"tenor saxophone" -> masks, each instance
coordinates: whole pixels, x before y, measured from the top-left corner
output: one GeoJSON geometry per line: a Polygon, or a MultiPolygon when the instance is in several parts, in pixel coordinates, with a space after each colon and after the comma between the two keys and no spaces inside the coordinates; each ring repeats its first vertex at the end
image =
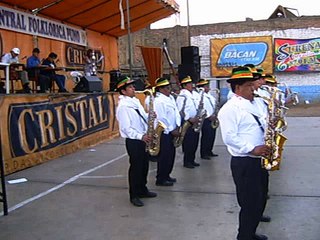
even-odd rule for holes
{"type": "Polygon", "coordinates": [[[268,103],[267,108],[268,112],[267,119],[267,126],[265,130],[264,142],[266,146],[270,147],[271,151],[269,155],[262,157],[262,168],[271,171],[275,170],[279,170],[282,157],[283,148],[285,143],[287,139],[282,133],[286,128],[287,124],[282,114],[281,107],[279,99],[279,94],[282,94],[280,90],[273,88],[269,89],[270,98],[256,94],[255,93],[255,97],[259,97],[263,99],[268,103]]]}
{"type": "Polygon", "coordinates": [[[147,135],[151,137],[152,140],[148,143],[146,145],[146,152],[147,152],[152,156],[156,156],[159,154],[160,148],[160,141],[161,135],[164,130],[167,126],[162,122],[158,120],[157,123],[156,127],[154,128],[155,119],[154,106],[154,97],[153,93],[151,89],[147,89],[143,91],[145,94],[149,94],[150,98],[149,103],[149,109],[148,124],[147,135]]]}
{"type": "Polygon", "coordinates": [[[201,96],[198,107],[197,111],[196,116],[199,120],[196,124],[193,124],[193,128],[195,132],[200,132],[205,118],[206,116],[206,110],[204,108],[204,92],[205,92],[203,88],[199,88],[198,90],[199,90],[201,96]]]}
{"type": "MultiPolygon", "coordinates": [[[[174,137],[173,143],[176,148],[182,145],[185,135],[189,127],[191,127],[191,123],[188,121],[184,121],[184,123],[179,128],[179,135],[176,137],[174,137]]],[[[181,97],[185,98],[184,99],[183,105],[181,110],[180,113],[181,119],[184,119],[185,114],[184,113],[184,109],[186,104],[187,98],[187,97],[183,95],[179,95],[174,93],[171,94],[173,94],[177,97],[175,98],[181,97]]]]}

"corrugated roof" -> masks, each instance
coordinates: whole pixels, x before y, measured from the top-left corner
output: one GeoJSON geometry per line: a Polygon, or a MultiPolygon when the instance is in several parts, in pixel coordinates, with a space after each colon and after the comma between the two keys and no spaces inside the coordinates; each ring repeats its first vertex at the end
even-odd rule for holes
{"type": "MultiPolygon", "coordinates": [[[[118,1],[120,0],[40,0],[2,0],[2,3],[25,10],[29,12],[48,17],[53,19],[62,21],[63,23],[76,25],[81,27],[84,29],[89,29],[103,34],[107,34],[112,36],[119,37],[127,34],[127,29],[121,29],[121,13],[119,5],[119,2],[122,2],[124,21],[127,24],[127,11],[126,0],[118,1]]],[[[179,11],[179,5],[173,0],[129,0],[130,14],[130,22],[131,32],[139,30],[158,20],[165,18],[179,11]]]]}

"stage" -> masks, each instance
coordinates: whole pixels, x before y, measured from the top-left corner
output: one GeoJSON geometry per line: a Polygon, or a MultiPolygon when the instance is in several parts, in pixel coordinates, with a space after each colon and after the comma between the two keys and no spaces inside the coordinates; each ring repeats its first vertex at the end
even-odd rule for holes
{"type": "Polygon", "coordinates": [[[0,95],[0,99],[1,113],[0,111],[1,120],[0,133],[5,176],[23,169],[37,165],[49,160],[57,158],[61,156],[75,152],[80,149],[100,143],[114,138],[118,136],[118,126],[115,117],[115,110],[118,99],[118,93],[71,93],[37,94],[32,95],[26,94],[0,95]]]}

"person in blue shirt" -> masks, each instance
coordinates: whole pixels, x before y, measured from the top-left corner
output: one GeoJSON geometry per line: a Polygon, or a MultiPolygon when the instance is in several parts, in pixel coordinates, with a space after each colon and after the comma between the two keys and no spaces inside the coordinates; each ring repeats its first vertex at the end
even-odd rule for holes
{"type": "Polygon", "coordinates": [[[40,87],[40,93],[44,93],[51,87],[52,83],[51,79],[49,77],[42,74],[40,72],[41,61],[39,57],[40,52],[39,48],[34,48],[32,52],[32,56],[28,57],[27,60],[27,70],[29,78],[36,78],[36,80],[38,83],[40,87]]]}
{"type": "Polygon", "coordinates": [[[55,70],[54,69],[56,68],[56,64],[55,60],[57,59],[57,54],[53,52],[51,52],[48,56],[42,63],[42,65],[45,65],[49,67],[40,71],[41,74],[46,76],[50,78],[51,80],[55,81],[59,89],[58,92],[68,92],[65,88],[65,82],[66,78],[64,75],[56,74],[55,70]]]}

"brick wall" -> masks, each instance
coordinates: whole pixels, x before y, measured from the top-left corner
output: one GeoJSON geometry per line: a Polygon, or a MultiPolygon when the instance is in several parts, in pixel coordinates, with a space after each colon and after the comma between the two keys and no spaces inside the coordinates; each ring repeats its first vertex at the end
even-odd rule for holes
{"type": "MultiPolygon", "coordinates": [[[[252,21],[198,25],[189,27],[191,45],[199,47],[201,59],[201,77],[211,78],[210,67],[210,39],[217,38],[260,36],[272,36],[275,38],[311,38],[320,37],[320,16],[303,16],[296,18],[281,18],[268,20],[252,21]]],[[[176,26],[172,28],[162,29],[145,29],[131,34],[133,45],[132,51],[133,55],[132,61],[134,69],[144,70],[144,65],[140,50],[138,45],[157,47],[161,47],[164,38],[167,39],[168,50],[171,57],[176,66],[181,63],[180,54],[181,47],[188,46],[188,27],[176,26]]],[[[278,79],[298,91],[303,100],[316,101],[320,101],[320,73],[309,73],[305,74],[297,73],[276,73],[278,79]]],[[[128,69],[128,51],[127,36],[119,38],[119,58],[120,69],[128,69]]],[[[219,84],[222,91],[222,100],[228,88],[226,82],[222,80],[219,84]]],[[[164,73],[170,73],[170,69],[166,60],[164,63],[164,73]]]]}

